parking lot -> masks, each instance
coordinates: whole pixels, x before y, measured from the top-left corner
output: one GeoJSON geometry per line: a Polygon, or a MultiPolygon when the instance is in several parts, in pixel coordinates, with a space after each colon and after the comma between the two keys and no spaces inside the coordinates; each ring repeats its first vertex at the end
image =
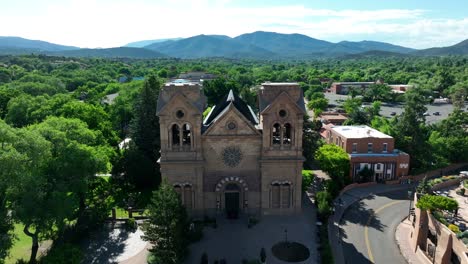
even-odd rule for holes
{"type": "MultiPolygon", "coordinates": [[[[427,110],[426,123],[430,124],[431,123],[435,123],[439,121],[447,118],[449,114],[453,112],[453,104],[426,104],[427,110]],[[439,112],[441,115],[434,115],[435,112],[439,112]]],[[[392,118],[391,113],[394,112],[399,116],[404,110],[404,104],[389,104],[383,103],[381,108],[380,115],[385,117],[392,118]]],[[[325,93],[325,97],[329,100],[329,104],[338,106],[342,104],[341,100],[345,100],[351,97],[347,95],[340,95],[332,93],[325,93]]],[[[368,102],[364,104],[369,104],[368,102]]]]}

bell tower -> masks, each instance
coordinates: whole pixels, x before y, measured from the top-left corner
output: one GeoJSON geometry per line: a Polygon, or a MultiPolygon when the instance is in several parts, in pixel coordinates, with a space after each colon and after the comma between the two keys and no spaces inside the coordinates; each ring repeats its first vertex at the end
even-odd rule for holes
{"type": "Polygon", "coordinates": [[[203,209],[203,199],[198,199],[202,196],[203,178],[203,161],[201,135],[202,127],[202,117],[206,102],[206,98],[203,93],[202,87],[197,83],[184,82],[174,83],[167,83],[161,88],[158,103],[157,115],[159,116],[160,126],[161,150],[161,157],[159,161],[161,169],[161,175],[168,180],[179,194],[182,202],[189,212],[196,213],[203,209]]]}
{"type": "Polygon", "coordinates": [[[259,99],[260,122],[263,129],[261,165],[262,205],[262,209],[267,212],[278,213],[295,212],[301,208],[302,167],[304,159],[302,152],[302,138],[303,120],[306,109],[305,108],[302,90],[297,83],[271,83],[267,82],[263,83],[258,95],[259,99]]]}

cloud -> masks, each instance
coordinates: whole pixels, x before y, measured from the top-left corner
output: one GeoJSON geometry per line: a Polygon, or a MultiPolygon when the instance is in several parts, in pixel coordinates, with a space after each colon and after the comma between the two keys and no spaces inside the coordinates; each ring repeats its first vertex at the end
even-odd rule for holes
{"type": "Polygon", "coordinates": [[[368,39],[375,39],[392,42],[398,44],[421,48],[436,45],[450,45],[468,36],[468,19],[452,19],[428,18],[429,11],[420,9],[345,10],[315,9],[297,5],[290,5],[259,7],[244,7],[236,6],[229,0],[216,1],[212,0],[160,0],[156,1],[144,0],[135,0],[131,2],[124,0],[63,0],[51,5],[44,3],[36,12],[23,15],[20,8],[16,13],[11,10],[7,13],[0,10],[0,24],[9,26],[0,28],[0,35],[15,35],[82,47],[109,47],[123,45],[132,41],[146,39],[180,37],[187,37],[200,34],[222,34],[233,36],[258,30],[265,30],[286,33],[301,33],[316,38],[334,41],[338,41],[346,39],[355,40],[364,36],[368,39]]]}

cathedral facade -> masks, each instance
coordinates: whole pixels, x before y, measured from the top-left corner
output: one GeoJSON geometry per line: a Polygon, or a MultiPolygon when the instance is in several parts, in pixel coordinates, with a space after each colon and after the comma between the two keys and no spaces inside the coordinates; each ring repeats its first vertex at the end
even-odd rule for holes
{"type": "Polygon", "coordinates": [[[231,91],[203,118],[206,102],[202,87],[197,83],[166,83],[160,90],[157,113],[160,121],[161,157],[159,161],[162,177],[170,183],[180,195],[182,203],[192,215],[225,215],[230,218],[235,218],[240,214],[287,214],[298,212],[301,207],[301,191],[303,158],[302,149],[302,131],[305,109],[302,90],[297,83],[263,83],[258,92],[258,114],[240,98],[231,91]]]}

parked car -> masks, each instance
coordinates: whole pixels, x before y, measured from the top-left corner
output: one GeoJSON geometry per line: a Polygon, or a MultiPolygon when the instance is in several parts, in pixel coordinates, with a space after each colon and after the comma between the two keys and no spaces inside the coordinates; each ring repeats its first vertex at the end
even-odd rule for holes
{"type": "Polygon", "coordinates": [[[431,115],[427,112],[426,112],[422,115],[426,116],[430,116],[431,115]]]}
{"type": "Polygon", "coordinates": [[[396,112],[391,112],[390,114],[391,116],[395,116],[396,114],[396,112]]]}
{"type": "Polygon", "coordinates": [[[434,112],[433,115],[439,116],[440,114],[440,112],[434,112]]]}

